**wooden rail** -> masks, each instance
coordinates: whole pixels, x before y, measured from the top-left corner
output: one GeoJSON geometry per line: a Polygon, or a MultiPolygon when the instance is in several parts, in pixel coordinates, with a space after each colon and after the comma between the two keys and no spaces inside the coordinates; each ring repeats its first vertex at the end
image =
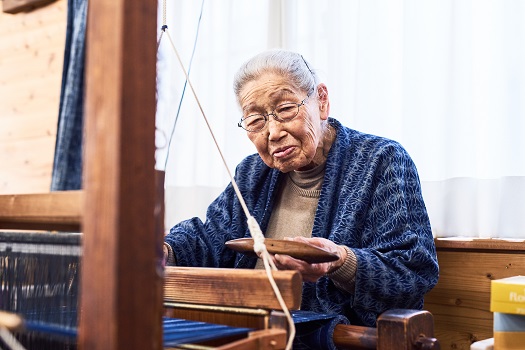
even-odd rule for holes
{"type": "Polygon", "coordinates": [[[523,239],[516,240],[496,238],[491,239],[463,238],[457,237],[459,238],[436,238],[435,240],[436,248],[440,251],[459,251],[463,250],[474,251],[504,251],[511,252],[515,251],[520,253],[525,251],[525,240],[523,239]]]}
{"type": "MultiPolygon", "coordinates": [[[[282,309],[276,298],[265,271],[263,270],[210,268],[166,267],[164,274],[164,300],[170,302],[183,302],[206,305],[220,305],[237,307],[260,308],[278,310],[282,309]]],[[[274,271],[272,274],[287,307],[293,310],[300,307],[301,300],[302,280],[298,271],[274,271]]]]}
{"type": "Polygon", "coordinates": [[[48,193],[0,195],[0,229],[63,231],[80,232],[81,212],[83,196],[83,191],[61,191],[48,193]]]}

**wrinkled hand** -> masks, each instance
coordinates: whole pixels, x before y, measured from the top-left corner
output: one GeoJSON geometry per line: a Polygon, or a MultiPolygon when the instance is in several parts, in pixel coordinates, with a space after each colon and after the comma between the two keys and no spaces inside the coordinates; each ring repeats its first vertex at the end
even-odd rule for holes
{"type": "Polygon", "coordinates": [[[315,282],[321,277],[335,270],[339,267],[343,265],[347,255],[346,249],[342,246],[336,244],[328,239],[315,237],[313,238],[296,237],[294,238],[285,238],[309,244],[326,250],[339,256],[338,260],[332,262],[320,263],[313,263],[311,264],[301,260],[293,258],[287,255],[279,254],[275,254],[273,258],[276,267],[280,270],[296,270],[300,272],[304,281],[311,282],[315,282]]]}

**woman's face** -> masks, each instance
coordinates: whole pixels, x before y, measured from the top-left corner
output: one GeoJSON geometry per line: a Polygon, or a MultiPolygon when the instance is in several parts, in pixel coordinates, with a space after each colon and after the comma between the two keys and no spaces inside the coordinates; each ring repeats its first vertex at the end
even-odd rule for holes
{"type": "MultiPolygon", "coordinates": [[[[298,115],[290,121],[283,123],[276,120],[271,114],[263,130],[256,132],[247,132],[248,136],[255,146],[262,159],[269,167],[277,169],[285,173],[294,170],[306,170],[316,165],[314,161],[322,136],[321,121],[328,119],[328,99],[327,90],[325,84],[319,84],[317,91],[311,92],[311,95],[299,109],[298,115]]],[[[239,100],[244,117],[254,114],[265,114],[273,112],[276,106],[286,103],[300,103],[307,97],[307,93],[293,86],[285,77],[272,73],[265,73],[258,78],[247,83],[239,93],[239,100]]]]}

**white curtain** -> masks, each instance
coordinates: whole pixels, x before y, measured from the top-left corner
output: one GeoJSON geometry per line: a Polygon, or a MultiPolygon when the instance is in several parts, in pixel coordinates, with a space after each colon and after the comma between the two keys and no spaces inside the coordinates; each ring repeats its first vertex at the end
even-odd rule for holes
{"type": "MultiPolygon", "coordinates": [[[[240,116],[232,90],[233,75],[242,62],[262,50],[278,47],[301,52],[318,71],[328,87],[331,101],[331,116],[352,128],[397,140],[408,150],[417,165],[434,234],[439,237],[461,236],[476,237],[525,238],[525,1],[516,0],[344,1],[283,0],[279,1],[207,0],[204,4],[190,78],[232,173],[240,159],[256,151],[236,124],[240,116]]],[[[167,226],[192,216],[204,217],[206,206],[228,183],[229,179],[191,92],[187,88],[171,144],[166,170],[167,226]]],[[[157,165],[163,170],[167,151],[166,140],[171,132],[184,84],[184,77],[171,46],[164,35],[159,50],[158,139],[157,165]]],[[[187,68],[191,58],[202,2],[178,0],[167,3],[166,21],[170,35],[187,68]]]]}

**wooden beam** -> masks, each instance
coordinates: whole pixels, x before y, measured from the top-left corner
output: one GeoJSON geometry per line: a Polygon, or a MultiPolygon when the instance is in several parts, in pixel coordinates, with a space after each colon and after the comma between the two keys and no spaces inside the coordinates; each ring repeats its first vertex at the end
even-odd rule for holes
{"type": "MultiPolygon", "coordinates": [[[[164,302],[189,303],[207,305],[214,305],[282,310],[264,270],[239,269],[171,267],[166,267],[165,271],[164,292],[164,302]]],[[[272,274],[288,309],[299,309],[301,303],[302,279],[298,271],[274,271],[272,274]]]]}
{"type": "Polygon", "coordinates": [[[3,0],[3,12],[7,13],[14,14],[24,11],[29,11],[34,9],[38,7],[46,5],[57,0],[3,0]]]}
{"type": "Polygon", "coordinates": [[[456,238],[436,238],[435,241],[436,249],[439,251],[451,250],[452,251],[464,250],[473,251],[491,251],[496,252],[498,251],[511,253],[522,254],[525,252],[525,239],[507,239],[495,238],[491,239],[465,238],[460,237],[456,238]]]}
{"type": "Polygon", "coordinates": [[[83,221],[84,240],[83,251],[79,345],[81,349],[121,350],[162,348],[162,265],[162,232],[155,231],[155,176],[154,172],[155,94],[157,11],[157,2],[138,0],[93,0],[89,2],[87,34],[85,122],[85,149],[84,178],[85,202],[83,221]]]}
{"type": "Polygon", "coordinates": [[[352,350],[361,349],[377,349],[377,328],[353,325],[347,325],[339,324],[335,326],[333,334],[333,340],[338,349],[354,349],[352,350]]]}
{"type": "Polygon", "coordinates": [[[6,229],[64,231],[80,232],[81,210],[81,206],[83,194],[82,191],[60,191],[56,192],[35,194],[0,195],[0,229],[6,229]]]}

